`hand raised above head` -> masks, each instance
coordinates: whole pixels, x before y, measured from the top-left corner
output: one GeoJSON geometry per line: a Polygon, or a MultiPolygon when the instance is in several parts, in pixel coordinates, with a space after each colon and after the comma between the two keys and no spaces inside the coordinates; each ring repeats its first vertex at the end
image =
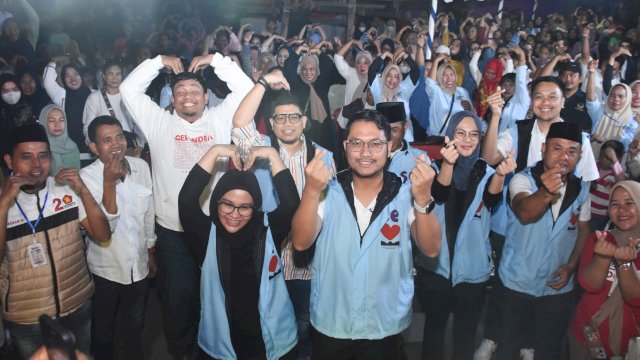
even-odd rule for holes
{"type": "Polygon", "coordinates": [[[162,63],[165,67],[166,68],[170,69],[174,74],[178,74],[185,71],[184,70],[183,65],[181,59],[173,56],[163,55],[161,55],[161,59],[162,63]]]}

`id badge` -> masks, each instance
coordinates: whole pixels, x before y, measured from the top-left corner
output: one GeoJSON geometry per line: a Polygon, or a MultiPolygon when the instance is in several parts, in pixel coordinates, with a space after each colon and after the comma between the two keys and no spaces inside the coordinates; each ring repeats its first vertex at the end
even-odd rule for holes
{"type": "Polygon", "coordinates": [[[44,250],[41,244],[36,243],[28,246],[28,252],[29,258],[31,262],[32,267],[35,268],[42,266],[47,265],[47,262],[44,250]]]}

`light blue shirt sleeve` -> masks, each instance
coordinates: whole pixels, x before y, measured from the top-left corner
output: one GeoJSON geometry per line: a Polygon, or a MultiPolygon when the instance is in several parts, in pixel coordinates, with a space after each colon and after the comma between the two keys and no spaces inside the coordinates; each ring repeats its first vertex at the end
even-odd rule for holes
{"type": "Polygon", "coordinates": [[[594,133],[598,127],[599,123],[602,118],[604,114],[604,107],[602,103],[597,99],[592,101],[588,100],[586,102],[587,113],[588,113],[592,120],[592,133],[594,133]]]}

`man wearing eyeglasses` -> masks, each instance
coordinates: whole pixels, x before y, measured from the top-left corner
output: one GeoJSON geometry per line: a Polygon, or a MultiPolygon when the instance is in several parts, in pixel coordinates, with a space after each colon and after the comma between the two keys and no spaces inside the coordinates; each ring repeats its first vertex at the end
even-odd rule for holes
{"type": "MultiPolygon", "coordinates": [[[[260,78],[258,82],[242,101],[233,119],[234,127],[233,133],[234,141],[239,144],[242,139],[249,139],[253,145],[271,145],[277,149],[283,162],[289,168],[296,185],[299,197],[301,195],[305,184],[305,167],[316,155],[316,149],[321,149],[325,151],[322,158],[331,169],[331,173],[335,175],[335,166],[331,153],[323,149],[303,134],[308,118],[303,114],[297,98],[287,91],[277,95],[271,104],[270,124],[272,129],[271,137],[263,137],[257,130],[253,119],[264,95],[268,89],[278,90],[283,89],[288,91],[288,83],[280,70],[275,70],[260,78]]],[[[286,240],[282,254],[282,259],[285,279],[291,300],[294,307],[298,329],[298,359],[304,359],[311,355],[311,344],[309,336],[309,303],[311,284],[311,262],[313,255],[313,250],[302,252],[295,252],[290,241],[286,240]]],[[[260,184],[264,188],[271,181],[269,176],[260,184]]],[[[258,167],[254,172],[261,171],[258,167]]],[[[258,172],[256,176],[261,177],[258,172]]]]}
{"type": "Polygon", "coordinates": [[[291,237],[296,250],[305,251],[315,244],[316,248],[312,269],[313,274],[311,290],[311,322],[315,331],[312,341],[312,359],[391,359],[399,357],[401,350],[398,334],[408,327],[411,321],[411,310],[413,295],[413,263],[411,237],[425,255],[433,257],[439,253],[441,245],[441,226],[432,210],[434,203],[430,194],[435,172],[425,161],[424,157],[415,160],[416,166],[410,174],[411,184],[402,184],[402,180],[392,173],[384,170],[390,153],[390,127],[385,117],[376,111],[366,110],[357,114],[346,126],[347,140],[343,143],[349,169],[340,173],[336,179],[331,179],[330,170],[317,155],[305,168],[306,182],[299,207],[293,218],[291,237]]]}
{"type": "Polygon", "coordinates": [[[411,146],[404,140],[404,135],[408,128],[408,122],[403,102],[383,102],[376,105],[376,110],[385,116],[390,124],[391,135],[391,139],[389,143],[390,150],[388,170],[400,177],[403,183],[407,181],[411,172],[416,166],[415,158],[419,158],[423,155],[427,163],[430,163],[427,153],[411,146]]]}

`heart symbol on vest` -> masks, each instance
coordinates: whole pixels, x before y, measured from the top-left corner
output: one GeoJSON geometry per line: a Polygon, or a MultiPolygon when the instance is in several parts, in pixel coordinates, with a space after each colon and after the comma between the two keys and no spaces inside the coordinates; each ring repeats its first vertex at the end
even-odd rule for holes
{"type": "Polygon", "coordinates": [[[579,217],[577,213],[572,213],[570,221],[571,225],[575,225],[578,220],[579,217]]]}
{"type": "Polygon", "coordinates": [[[275,255],[270,259],[269,266],[269,272],[272,273],[277,269],[278,260],[276,256],[275,255]]]}
{"type": "Polygon", "coordinates": [[[388,226],[390,225],[386,224],[382,227],[381,232],[384,237],[391,241],[393,239],[399,234],[400,230],[400,226],[398,225],[388,226]]]}

